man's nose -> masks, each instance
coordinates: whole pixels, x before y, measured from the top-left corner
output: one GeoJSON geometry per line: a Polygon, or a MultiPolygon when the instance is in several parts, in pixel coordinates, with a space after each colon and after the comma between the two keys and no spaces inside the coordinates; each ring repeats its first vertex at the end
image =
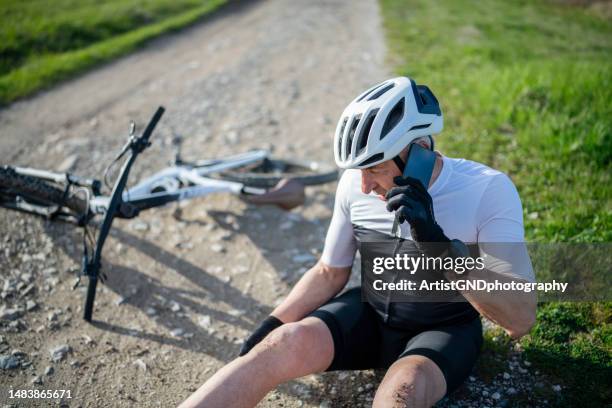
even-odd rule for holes
{"type": "Polygon", "coordinates": [[[376,187],[376,183],[368,173],[362,170],[361,173],[361,185],[362,191],[364,194],[368,194],[376,187]]]}

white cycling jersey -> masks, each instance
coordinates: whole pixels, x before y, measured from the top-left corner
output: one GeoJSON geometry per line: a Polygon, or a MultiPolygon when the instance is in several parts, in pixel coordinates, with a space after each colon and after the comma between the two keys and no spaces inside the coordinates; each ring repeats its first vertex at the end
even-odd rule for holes
{"type": "MultiPolygon", "coordinates": [[[[487,245],[491,243],[524,243],[524,233],[522,207],[518,193],[510,178],[501,172],[479,163],[473,161],[442,156],[443,164],[440,174],[427,191],[432,196],[435,218],[447,237],[479,245],[481,252],[487,252],[487,245]]],[[[357,248],[357,240],[371,232],[380,233],[390,237],[395,214],[387,211],[386,204],[375,193],[365,194],[361,191],[361,175],[359,169],[348,169],[341,175],[336,194],[334,210],[321,259],[323,263],[333,267],[347,267],[352,265],[357,248]]],[[[499,256],[488,257],[487,269],[532,282],[536,281],[527,252],[523,251],[522,256],[516,256],[514,251],[510,259],[499,256]]],[[[410,239],[410,227],[408,223],[400,225],[402,238],[410,239]]]]}

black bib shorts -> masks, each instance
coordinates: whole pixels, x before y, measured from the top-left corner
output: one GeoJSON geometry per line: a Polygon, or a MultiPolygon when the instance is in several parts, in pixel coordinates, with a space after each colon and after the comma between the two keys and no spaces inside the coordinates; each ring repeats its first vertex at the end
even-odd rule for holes
{"type": "Polygon", "coordinates": [[[370,304],[361,300],[361,289],[357,287],[349,290],[320,307],[308,315],[321,319],[327,326],[332,334],[334,345],[334,359],[326,371],[345,370],[360,370],[380,368],[387,368],[400,358],[410,355],[420,355],[431,359],[441,370],[445,378],[447,387],[447,395],[459,387],[469,375],[477,359],[483,342],[481,321],[479,317],[453,325],[445,325],[430,327],[421,327],[417,329],[392,327],[385,323],[370,304]]]}

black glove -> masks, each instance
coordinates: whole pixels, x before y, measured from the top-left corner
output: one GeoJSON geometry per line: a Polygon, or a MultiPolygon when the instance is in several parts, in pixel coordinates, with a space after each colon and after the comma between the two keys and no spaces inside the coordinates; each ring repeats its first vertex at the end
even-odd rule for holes
{"type": "Polygon", "coordinates": [[[411,177],[403,177],[399,176],[394,178],[394,182],[397,186],[390,189],[386,195],[388,211],[395,211],[397,219],[400,224],[406,221],[410,224],[412,237],[419,249],[431,256],[439,256],[447,247],[444,243],[448,244],[450,240],[444,233],[442,229],[437,223],[434,215],[432,198],[420,181],[411,177]]]}
{"type": "Polygon", "coordinates": [[[262,340],[271,332],[278,327],[284,324],[282,321],[275,317],[271,315],[264,319],[260,325],[244,342],[239,352],[239,356],[242,356],[246,354],[256,345],[262,340]]]}

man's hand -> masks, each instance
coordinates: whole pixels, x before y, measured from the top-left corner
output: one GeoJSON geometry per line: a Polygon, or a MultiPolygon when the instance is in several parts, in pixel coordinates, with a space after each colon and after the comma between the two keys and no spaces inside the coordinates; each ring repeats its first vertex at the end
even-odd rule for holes
{"type": "MultiPolygon", "coordinates": [[[[403,177],[399,176],[394,178],[394,182],[397,186],[390,189],[386,195],[388,211],[395,211],[399,224],[408,221],[411,227],[411,234],[413,239],[417,244],[428,243],[445,243],[450,241],[436,221],[434,215],[432,198],[420,181],[411,177],[403,177]]],[[[442,252],[443,245],[436,245],[431,247],[438,249],[442,252]]]]}
{"type": "Polygon", "coordinates": [[[239,353],[239,356],[242,356],[246,354],[256,345],[262,340],[271,332],[278,327],[284,324],[281,320],[271,315],[264,319],[260,325],[244,342],[239,353]]]}

